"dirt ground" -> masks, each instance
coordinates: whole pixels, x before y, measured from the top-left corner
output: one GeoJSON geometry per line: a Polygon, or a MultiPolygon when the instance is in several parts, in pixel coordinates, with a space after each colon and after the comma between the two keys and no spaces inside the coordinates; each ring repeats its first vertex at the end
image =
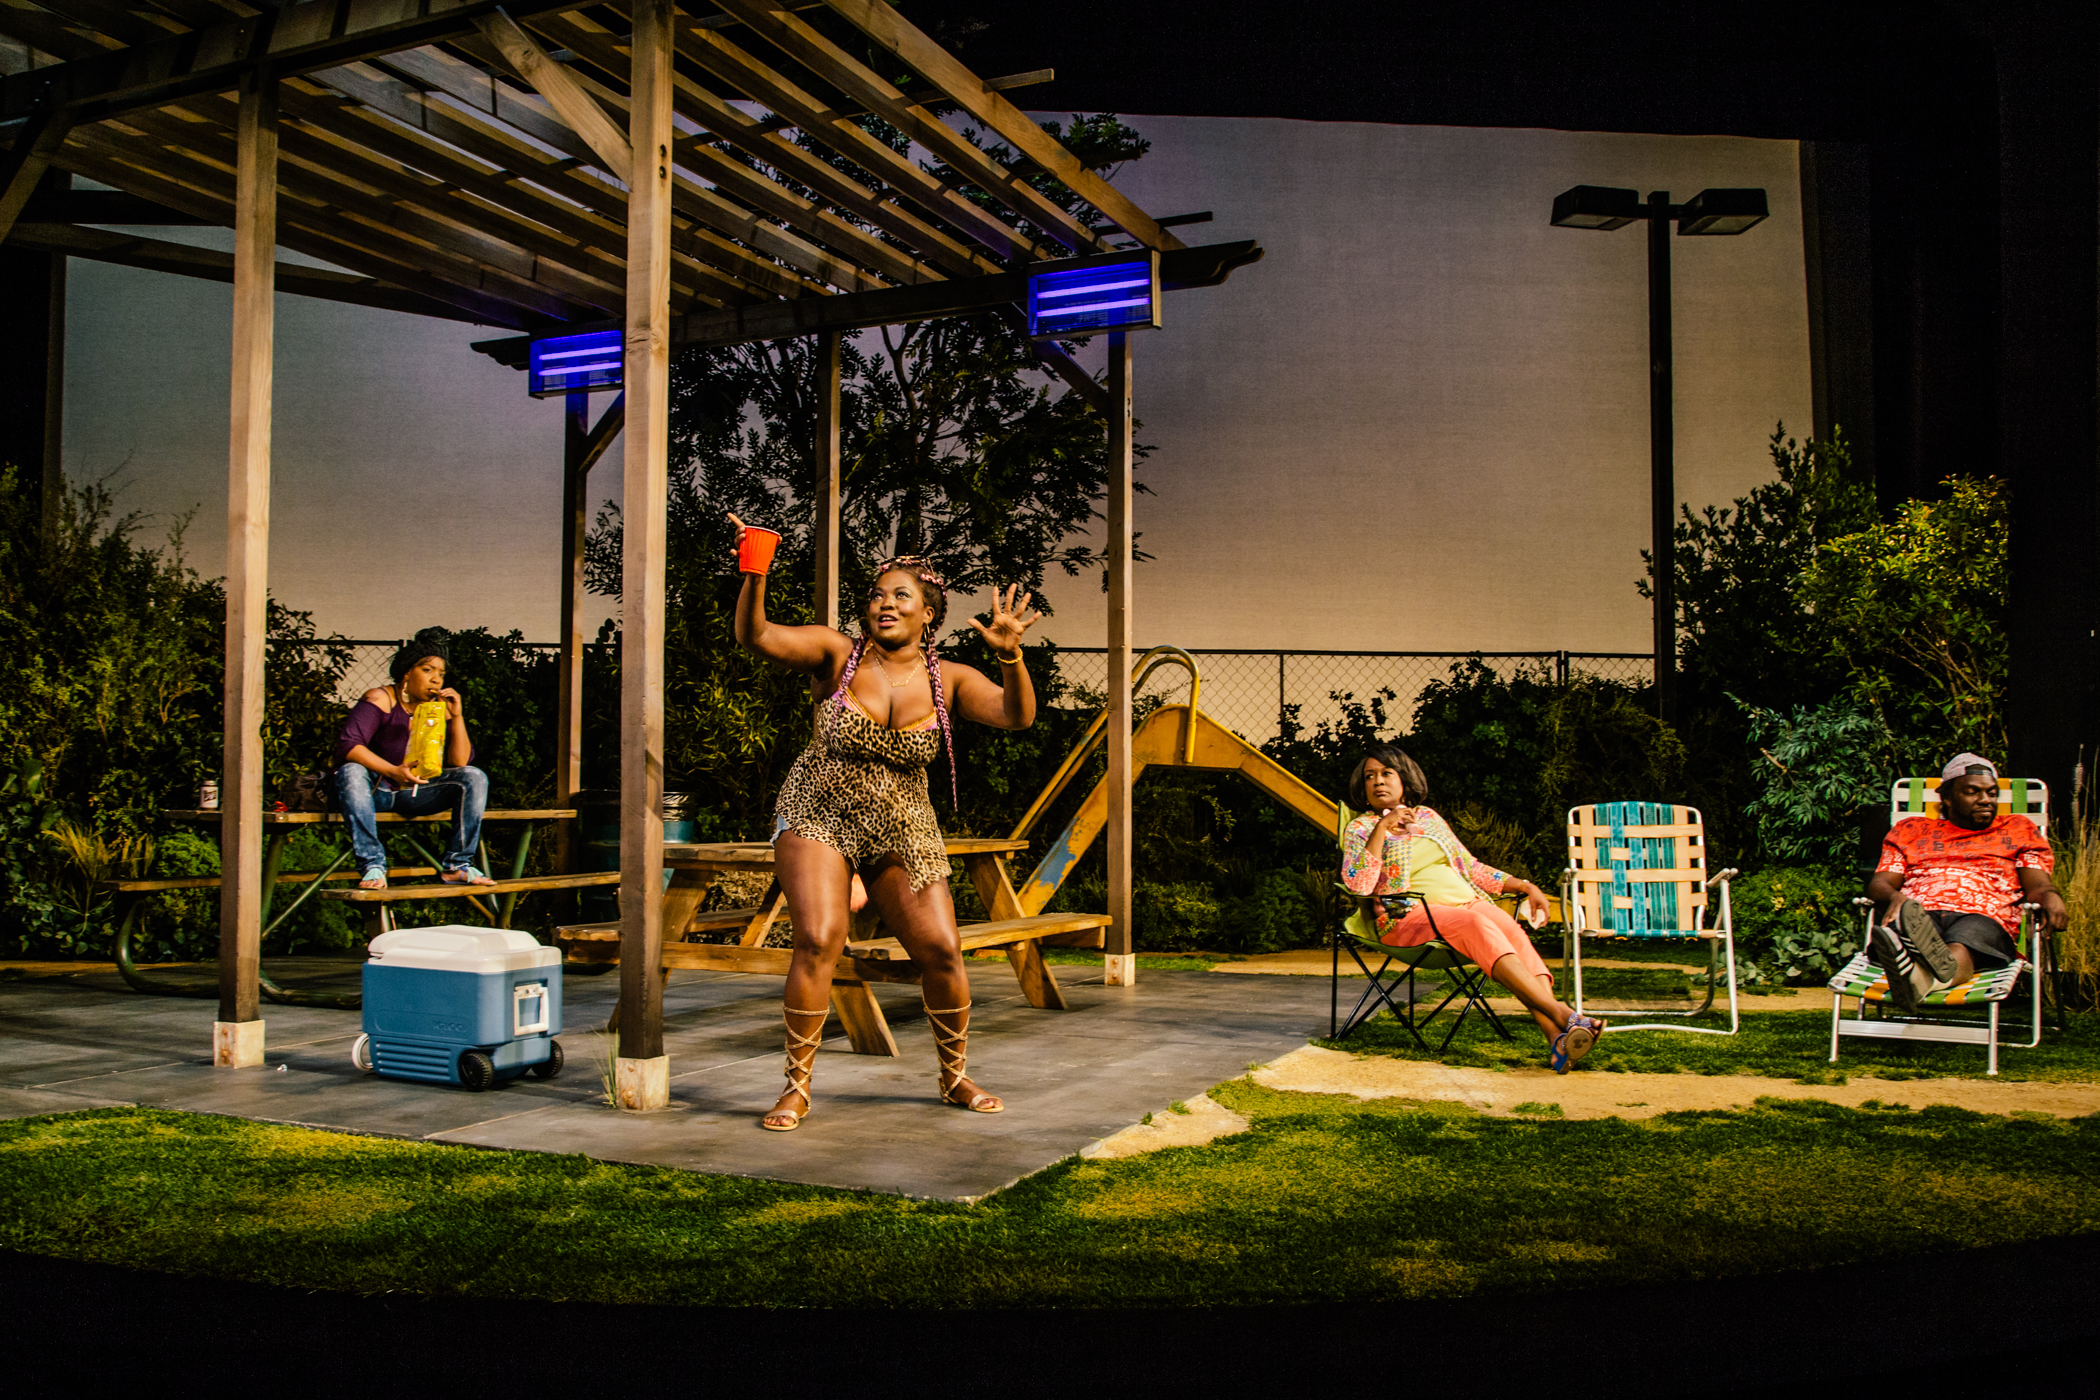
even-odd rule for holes
{"type": "Polygon", "coordinates": [[[1842,1085],[1806,1085],[1790,1080],[1753,1076],[1576,1072],[1559,1076],[1542,1067],[1503,1071],[1452,1067],[1432,1062],[1366,1057],[1307,1045],[1252,1073],[1253,1080],[1269,1088],[1319,1093],[1346,1093],[1362,1099],[1395,1097],[1461,1102],[1492,1115],[1508,1116],[1519,1103],[1557,1104],[1566,1118],[1643,1118],[1670,1111],[1748,1107],[1759,1097],[1814,1099],[1854,1107],[1871,1100],[1914,1108],[1945,1104],[1993,1114],[2036,1112],[2066,1117],[2100,1113],[2100,1084],[2016,1082],[1950,1078],[1904,1081],[1861,1079],[1842,1085]]]}

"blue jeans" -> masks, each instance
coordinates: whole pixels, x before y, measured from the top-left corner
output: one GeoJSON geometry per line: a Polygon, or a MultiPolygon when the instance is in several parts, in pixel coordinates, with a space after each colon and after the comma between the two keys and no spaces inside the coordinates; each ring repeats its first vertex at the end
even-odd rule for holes
{"type": "Polygon", "coordinates": [[[472,766],[445,769],[439,776],[405,792],[358,763],[345,763],[333,774],[337,802],[348,826],[354,855],[361,872],[387,868],[387,855],[377,831],[376,813],[389,811],[405,816],[422,816],[450,810],[454,818],[451,837],[441,862],[447,872],[469,868],[480,845],[480,827],[487,803],[487,775],[472,766]]]}

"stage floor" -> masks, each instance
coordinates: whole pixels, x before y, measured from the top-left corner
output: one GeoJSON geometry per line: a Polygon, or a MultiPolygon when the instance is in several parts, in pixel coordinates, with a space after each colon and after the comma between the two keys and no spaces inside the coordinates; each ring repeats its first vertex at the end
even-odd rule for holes
{"type": "MultiPolygon", "coordinates": [[[[0,982],[0,1118],[124,1103],[494,1148],[583,1154],[594,1158],[935,1198],[975,1198],[991,1193],[1169,1105],[1300,1046],[1328,1027],[1327,979],[1142,970],[1137,987],[1107,988],[1098,965],[1052,967],[1071,1007],[1062,1012],[1030,1008],[1003,961],[972,960],[971,1076],[1009,1105],[1002,1115],[971,1114],[935,1100],[936,1057],[915,987],[876,987],[902,1053],[897,1059],[853,1055],[834,1018],[816,1068],[816,1112],[794,1133],[763,1132],[756,1124],[783,1086],[779,978],[673,970],[665,994],[665,1045],[671,1067],[671,1108],[650,1114],[625,1114],[604,1105],[600,1062],[611,1041],[598,1033],[617,997],[617,974],[565,979],[565,1072],[552,1082],[522,1078],[485,1093],[379,1079],[356,1071],[349,1058],[359,1013],[265,1004],[267,1065],[215,1071],[209,1053],[215,1002],[131,994],[112,975],[0,982]]],[[[271,964],[300,987],[355,986],[354,964],[271,964]]]]}

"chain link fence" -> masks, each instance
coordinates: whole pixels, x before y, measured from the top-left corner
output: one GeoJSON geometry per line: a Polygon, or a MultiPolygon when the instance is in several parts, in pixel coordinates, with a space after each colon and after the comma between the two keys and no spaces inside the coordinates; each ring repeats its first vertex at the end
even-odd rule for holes
{"type": "MultiPolygon", "coordinates": [[[[1563,681],[1585,675],[1638,687],[1653,680],[1653,657],[1646,653],[1530,652],[1491,653],[1192,650],[1202,677],[1201,707],[1211,716],[1256,744],[1277,736],[1285,706],[1297,706],[1297,721],[1307,732],[1341,717],[1336,695],[1352,696],[1361,703],[1389,688],[1396,698],[1386,701],[1387,712],[1398,728],[1407,726],[1423,687],[1449,676],[1454,666],[1476,658],[1506,679],[1522,671],[1563,681]]],[[[338,691],[346,706],[370,689],[388,684],[387,665],[400,641],[357,639],[280,645],[342,647],[353,654],[338,691]]],[[[1107,691],[1107,660],[1104,648],[1060,647],[1058,653],[1063,676],[1083,700],[1098,704],[1107,691]]],[[[1155,671],[1142,692],[1170,703],[1186,702],[1189,683],[1185,669],[1169,664],[1155,671]]],[[[554,652],[557,643],[524,643],[523,649],[554,652]]]]}
{"type": "MultiPolygon", "coordinates": [[[[1389,689],[1386,710],[1395,727],[1407,727],[1423,688],[1450,676],[1454,666],[1476,659],[1505,679],[1524,672],[1564,681],[1576,676],[1592,676],[1637,687],[1653,680],[1653,654],[1552,652],[1491,653],[1192,650],[1201,676],[1200,707],[1219,722],[1257,744],[1277,736],[1286,707],[1296,706],[1296,721],[1307,733],[1341,718],[1338,695],[1365,702],[1389,689]]],[[[1107,652],[1100,648],[1059,648],[1059,659],[1065,680],[1092,695],[1106,694],[1107,652]]],[[[1159,696],[1164,703],[1186,703],[1190,682],[1185,668],[1169,664],[1154,671],[1141,694],[1159,696]]]]}

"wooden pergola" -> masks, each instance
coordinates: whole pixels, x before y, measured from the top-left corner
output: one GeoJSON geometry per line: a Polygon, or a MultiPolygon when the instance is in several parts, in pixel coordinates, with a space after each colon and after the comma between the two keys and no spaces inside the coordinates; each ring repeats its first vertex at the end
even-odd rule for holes
{"type": "MultiPolygon", "coordinates": [[[[594,422],[586,394],[569,396],[564,477],[560,801],[580,783],[581,565],[586,474],[623,435],[625,502],[621,726],[621,1098],[628,1107],[662,1107],[669,1092],[661,1030],[662,706],[668,364],[672,348],[818,334],[831,377],[815,489],[828,508],[818,581],[819,615],[838,621],[838,337],[858,328],[1016,307],[1031,264],[1123,250],[1156,250],[1164,289],[1214,285],[1261,253],[1252,242],[1191,248],[1148,216],[1001,95],[1044,74],[981,80],[882,0],[710,0],[721,11],[687,15],[668,0],[582,5],[556,0],[302,0],[273,9],[227,0],[0,0],[0,32],[31,47],[39,66],[0,79],[0,241],[60,253],[233,283],[220,1001],[214,1063],[259,1064],[263,665],[269,522],[274,291],[503,327],[518,334],[476,347],[518,366],[533,339],[596,329],[624,330],[623,394],[594,422]],[[91,226],[181,223],[224,225],[236,231],[230,256],[91,226]],[[955,174],[936,175],[862,126],[872,112],[955,174]],[[1106,226],[1076,217],[1031,182],[1049,176],[1098,213],[1106,226]],[[941,118],[948,110],[1013,154],[997,159],[941,118]],[[278,245],[327,261],[340,273],[276,264],[278,245]],[[85,176],[117,192],[75,191],[46,172],[85,176]]],[[[1131,980],[1131,342],[1113,335],[1106,391],[1052,343],[1041,346],[1046,365],[1105,416],[1113,471],[1106,504],[1110,691],[1109,980],[1131,980]]]]}

